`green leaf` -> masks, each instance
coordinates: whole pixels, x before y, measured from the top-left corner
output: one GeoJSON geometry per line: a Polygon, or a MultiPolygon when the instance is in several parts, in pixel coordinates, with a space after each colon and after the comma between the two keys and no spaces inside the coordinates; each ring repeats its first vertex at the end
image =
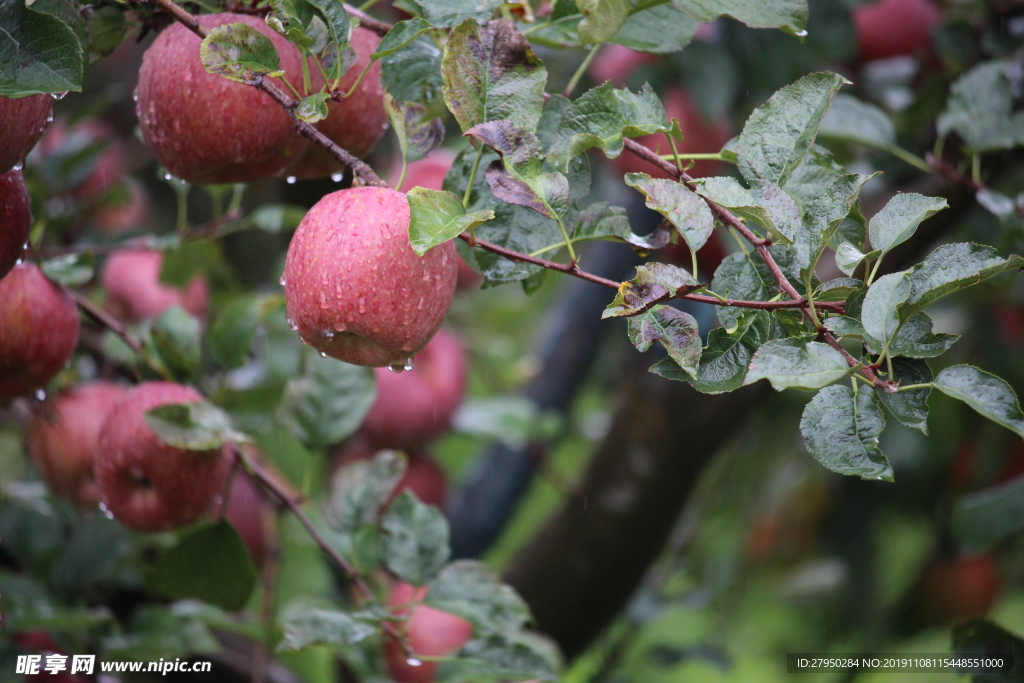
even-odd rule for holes
{"type": "Polygon", "coordinates": [[[492,21],[483,26],[470,19],[460,24],[451,34],[445,47],[442,68],[444,101],[464,131],[487,121],[509,120],[529,131],[536,130],[544,106],[544,90],[548,72],[527,41],[512,22],[506,19],[492,21]]]}
{"type": "Polygon", "coordinates": [[[443,142],[445,131],[442,121],[437,117],[430,118],[424,105],[413,102],[401,102],[384,93],[384,109],[398,140],[402,157],[409,162],[423,159],[443,142]]]}
{"type": "Polygon", "coordinates": [[[749,183],[761,178],[783,186],[804,157],[814,140],[819,125],[840,87],[849,81],[837,74],[826,72],[810,74],[775,93],[764,106],[755,109],[748,119],[741,134],[732,147],[738,159],[739,169],[749,183]]]}
{"type": "MultiPolygon", "coordinates": [[[[927,420],[928,412],[927,400],[930,394],[930,388],[917,389],[895,393],[879,392],[879,397],[896,419],[906,426],[918,430],[927,436],[928,432],[927,420]]],[[[894,375],[891,379],[904,386],[930,383],[934,377],[926,361],[897,357],[892,360],[894,375]]]]}
{"type": "Polygon", "coordinates": [[[255,227],[272,234],[294,231],[305,215],[307,209],[300,206],[285,204],[266,204],[255,210],[247,219],[255,227]]]}
{"type": "Polygon", "coordinates": [[[938,197],[929,197],[914,193],[901,193],[894,196],[870,221],[868,226],[870,241],[873,248],[881,251],[883,255],[912,236],[921,222],[938,212],[948,207],[946,200],[938,197]]]}
{"type": "Polygon", "coordinates": [[[795,241],[794,259],[800,270],[800,280],[804,281],[808,278],[835,234],[855,209],[863,185],[873,177],[859,174],[849,174],[838,177],[824,194],[809,205],[803,217],[802,232],[795,241]]]}
{"type": "Polygon", "coordinates": [[[1021,411],[1016,394],[1011,386],[1002,378],[969,365],[957,365],[946,368],[940,372],[933,382],[934,387],[946,394],[962,401],[986,418],[1003,426],[1024,438],[1024,415],[1021,411]]]}
{"type": "Polygon", "coordinates": [[[755,181],[753,188],[748,190],[732,177],[712,177],[699,180],[697,192],[702,196],[731,211],[740,217],[754,222],[768,230],[778,240],[788,243],[793,241],[800,227],[801,212],[796,203],[783,189],[773,183],[764,181],[755,181]]]}
{"type": "Polygon", "coordinates": [[[94,271],[94,260],[92,254],[88,252],[67,254],[49,259],[39,264],[42,271],[49,279],[66,286],[71,287],[80,286],[92,280],[94,271]]]}
{"type": "Polygon", "coordinates": [[[147,411],[145,415],[145,421],[161,441],[177,448],[198,451],[208,451],[220,448],[224,443],[251,441],[248,436],[234,429],[229,415],[217,406],[207,402],[193,402],[182,404],[166,404],[147,411]]]}
{"type": "Polygon", "coordinates": [[[585,16],[576,29],[580,45],[591,45],[606,42],[615,36],[624,25],[630,14],[630,0],[576,0],[577,9],[585,16]]]}
{"type": "Polygon", "coordinates": [[[239,368],[247,362],[261,313],[262,303],[259,297],[245,297],[235,298],[222,310],[211,326],[207,339],[212,356],[225,369],[239,368]]]}
{"type": "Polygon", "coordinates": [[[389,508],[381,523],[381,527],[385,534],[381,542],[386,566],[399,577],[416,586],[424,585],[431,581],[448,562],[450,554],[448,524],[441,510],[437,507],[425,505],[409,492],[405,491],[396,498],[389,508]]]}
{"type": "Polygon", "coordinates": [[[573,240],[596,239],[606,238],[622,240],[642,249],[655,249],[667,246],[669,233],[667,229],[663,231],[663,240],[655,244],[651,239],[652,235],[642,236],[635,235],[631,230],[626,209],[618,206],[612,206],[604,202],[595,202],[580,212],[576,222],[569,231],[573,240]]]}
{"type": "Polygon", "coordinates": [[[667,306],[655,306],[642,314],[629,318],[627,330],[631,343],[641,352],[645,352],[656,342],[660,342],[674,362],[696,379],[702,351],[702,342],[699,334],[697,322],[691,315],[667,306]]]}
{"type": "Polygon", "coordinates": [[[844,475],[855,475],[865,479],[892,481],[893,473],[890,464],[878,446],[878,439],[886,424],[874,391],[862,388],[856,396],[850,388],[842,385],[832,385],[820,390],[806,406],[799,424],[808,452],[826,468],[844,475]]]}
{"type": "MultiPolygon", "coordinates": [[[[748,256],[740,251],[726,256],[716,271],[711,286],[712,291],[729,298],[756,301],[768,301],[777,295],[777,285],[766,265],[758,258],[748,256]]],[[[741,309],[719,305],[716,309],[719,321],[730,331],[734,329],[737,321],[745,312],[741,309]]]]}
{"type": "Polygon", "coordinates": [[[722,15],[727,15],[753,28],[781,28],[794,35],[805,36],[809,14],[807,0],[673,0],[674,4],[680,7],[702,22],[710,22],[722,15]]]}
{"type": "Polygon", "coordinates": [[[463,617],[472,623],[474,634],[483,636],[513,632],[521,628],[530,618],[529,608],[510,586],[503,584],[493,570],[480,562],[469,560],[459,560],[446,566],[430,584],[425,602],[428,606],[463,617]]]}
{"type": "Polygon", "coordinates": [[[410,44],[430,29],[430,24],[419,16],[408,20],[397,22],[389,32],[383,37],[372,55],[371,59],[375,60],[392,55],[410,44]]]}
{"type": "Polygon", "coordinates": [[[89,36],[89,50],[92,55],[105,56],[111,53],[122,43],[128,32],[129,25],[126,19],[125,12],[118,8],[108,5],[95,8],[87,19],[87,25],[89,36]]]}
{"type": "MultiPolygon", "coordinates": [[[[326,25],[330,39],[340,55],[344,52],[349,42],[353,28],[353,21],[349,16],[342,3],[335,0],[304,0],[316,8],[326,25]]],[[[331,71],[331,75],[336,78],[342,76],[354,62],[354,53],[347,60],[344,56],[335,60],[335,64],[331,71]]]]}
{"type": "Polygon", "coordinates": [[[636,137],[670,130],[670,125],[660,101],[650,86],[646,85],[636,95],[627,89],[617,90],[609,82],[584,93],[566,110],[560,122],[555,138],[548,151],[548,160],[557,167],[567,168],[570,160],[590,148],[598,147],[610,158],[618,157],[623,148],[623,137],[636,137]]]}
{"type": "Polygon", "coordinates": [[[812,144],[802,160],[783,185],[784,189],[802,206],[806,206],[823,195],[842,176],[846,174],[845,169],[834,160],[831,152],[817,144],[812,144]]]}
{"type": "Polygon", "coordinates": [[[556,681],[557,677],[547,657],[537,649],[535,642],[522,638],[511,640],[507,637],[494,636],[485,639],[481,638],[471,640],[465,645],[460,653],[460,659],[465,661],[476,674],[494,680],[533,680],[556,681]]]}
{"type": "Polygon", "coordinates": [[[179,306],[173,306],[163,312],[153,323],[152,327],[144,338],[144,353],[151,363],[175,378],[184,381],[192,378],[198,370],[201,354],[201,323],[179,306]]]}
{"type": "Polygon", "coordinates": [[[980,64],[969,71],[951,86],[946,108],[937,121],[938,133],[943,136],[955,131],[960,135],[969,149],[978,153],[1013,148],[1024,144],[1024,112],[1014,110],[1014,86],[1011,81],[1010,70],[1015,67],[1009,61],[991,61],[980,64]]]}
{"type": "Polygon", "coordinates": [[[1024,258],[1014,255],[1003,260],[992,247],[969,243],[956,243],[938,247],[920,264],[915,266],[910,276],[912,291],[907,303],[901,308],[901,316],[906,319],[946,296],[1006,271],[1024,267],[1024,258]]]}
{"type": "Polygon", "coordinates": [[[618,32],[611,38],[610,42],[627,47],[635,51],[658,54],[663,54],[679,51],[689,43],[700,27],[700,23],[675,4],[667,2],[632,13],[618,32]]]}
{"type": "Polygon", "coordinates": [[[625,176],[625,183],[639,191],[646,197],[646,206],[662,214],[676,229],[693,251],[698,250],[706,244],[714,229],[714,218],[706,202],[683,184],[671,180],[651,178],[648,174],[630,173],[625,176]]]}
{"type": "Polygon", "coordinates": [[[848,141],[883,149],[895,143],[895,129],[888,115],[878,107],[861,101],[852,96],[840,93],[836,95],[831,107],[822,120],[818,132],[819,136],[848,141]]]}
{"type": "MultiPolygon", "coordinates": [[[[903,324],[896,336],[889,344],[889,350],[892,355],[905,356],[911,358],[929,358],[938,356],[945,352],[959,339],[959,335],[943,333],[934,334],[932,330],[933,326],[931,317],[926,312],[919,312],[903,324]]],[[[880,349],[872,348],[873,353],[880,352],[880,349]]],[[[865,340],[872,346],[871,340],[865,340]]]]}
{"type": "Polygon", "coordinates": [[[206,625],[199,619],[189,616],[178,616],[174,609],[154,604],[144,604],[137,607],[133,612],[127,629],[118,628],[115,635],[102,637],[100,648],[111,658],[155,661],[161,658],[181,658],[220,651],[222,647],[206,625]]]}
{"type": "Polygon", "coordinates": [[[22,0],[0,0],[0,96],[12,98],[45,93],[81,92],[84,58],[81,44],[72,28],[59,18],[32,9],[22,0]]]}
{"type": "Polygon", "coordinates": [[[956,502],[952,513],[951,530],[960,545],[970,552],[983,552],[1024,530],[1024,477],[1017,477],[1003,484],[975,493],[966,495],[956,502]]]}
{"type": "Polygon", "coordinates": [[[224,520],[201,526],[184,534],[176,545],[162,555],[155,564],[149,577],[149,584],[154,591],[177,599],[197,598],[228,610],[237,610],[244,607],[257,584],[258,574],[242,539],[231,524],[224,520]]]}
{"type": "Polygon", "coordinates": [[[335,610],[328,610],[311,607],[307,607],[287,616],[283,623],[284,635],[276,650],[281,651],[292,651],[301,650],[314,645],[343,646],[354,645],[375,634],[377,630],[374,625],[356,620],[349,614],[335,610]]]}
{"type": "Polygon", "coordinates": [[[843,241],[838,246],[835,252],[835,258],[836,264],[840,271],[847,275],[852,275],[857,268],[865,259],[869,258],[874,259],[881,255],[881,251],[873,251],[866,255],[856,246],[847,241],[843,241]]]}
{"type": "Polygon", "coordinates": [[[670,299],[675,296],[688,293],[701,286],[686,270],[667,264],[649,262],[636,267],[636,277],[621,284],[615,297],[602,314],[602,318],[637,315],[651,308],[656,304],[670,299]]]}
{"type": "Polygon", "coordinates": [[[381,83],[390,95],[396,100],[406,102],[432,103],[442,91],[442,77],[441,68],[443,53],[429,36],[421,36],[406,46],[387,56],[381,58],[381,83]]]}
{"type": "Polygon", "coordinates": [[[866,333],[881,343],[884,351],[888,349],[889,343],[896,334],[900,326],[899,307],[909,297],[911,289],[908,271],[884,275],[872,284],[865,295],[861,316],[862,325],[866,333]]]}
{"type": "Polygon", "coordinates": [[[376,396],[374,375],[372,369],[352,365],[328,358],[322,358],[311,349],[304,349],[305,373],[288,381],[278,412],[279,417],[294,435],[308,448],[323,448],[339,442],[354,433],[369,411],[376,396]]]}
{"type": "Polygon", "coordinates": [[[858,291],[863,289],[864,284],[860,279],[848,278],[838,278],[827,282],[818,287],[814,293],[814,300],[817,302],[844,302],[853,294],[858,291]]]}
{"type": "Polygon", "coordinates": [[[563,427],[562,421],[556,411],[542,411],[535,402],[525,397],[504,395],[487,398],[469,399],[460,407],[453,417],[453,428],[460,433],[467,434],[486,440],[499,441],[510,448],[523,449],[532,441],[554,438],[563,427]]]}
{"type": "Polygon", "coordinates": [[[412,4],[418,7],[422,15],[433,27],[442,28],[451,28],[469,19],[473,19],[482,24],[488,21],[493,15],[496,8],[501,4],[501,0],[411,0],[412,4]]]}
{"type": "Polygon", "coordinates": [[[236,23],[218,26],[212,29],[207,37],[203,39],[200,50],[200,58],[206,71],[241,83],[253,83],[263,76],[281,76],[284,72],[280,71],[280,60],[275,47],[270,39],[249,25],[241,23],[236,23]]]}
{"type": "Polygon", "coordinates": [[[994,670],[990,668],[984,670],[954,667],[953,671],[959,675],[972,674],[973,683],[1019,683],[1024,677],[1024,662],[1018,653],[1024,650],[1024,639],[989,621],[982,619],[971,619],[954,626],[952,633],[952,645],[953,657],[960,658],[994,657],[996,655],[1003,655],[1004,666],[994,670]]]}
{"type": "Polygon", "coordinates": [[[332,528],[346,534],[352,534],[376,522],[382,509],[390,499],[406,470],[406,461],[395,451],[380,451],[369,461],[362,460],[346,464],[334,475],[330,497],[325,512],[326,519],[332,528]]]}
{"type": "Polygon", "coordinates": [[[830,346],[819,342],[810,342],[795,338],[788,338],[769,342],[760,348],[752,359],[744,384],[750,384],[761,379],[768,379],[777,391],[792,387],[807,389],[814,389],[826,386],[849,373],[851,369],[841,354],[830,346]]]}
{"type": "Polygon", "coordinates": [[[327,101],[329,98],[329,94],[325,92],[312,94],[300,100],[295,110],[295,115],[301,120],[307,123],[316,123],[326,118],[328,114],[327,101]]]}
{"type": "Polygon", "coordinates": [[[410,208],[409,240],[413,250],[422,257],[429,249],[455,238],[464,231],[474,227],[494,217],[494,212],[490,210],[473,211],[467,214],[460,199],[450,192],[432,190],[417,187],[410,190],[407,196],[410,208]]]}
{"type": "Polygon", "coordinates": [[[304,0],[270,0],[271,13],[266,18],[267,24],[294,44],[307,49],[314,53],[321,53],[326,46],[327,36],[327,29],[309,3],[304,0]],[[312,26],[315,19],[318,23],[317,29],[312,26]]]}

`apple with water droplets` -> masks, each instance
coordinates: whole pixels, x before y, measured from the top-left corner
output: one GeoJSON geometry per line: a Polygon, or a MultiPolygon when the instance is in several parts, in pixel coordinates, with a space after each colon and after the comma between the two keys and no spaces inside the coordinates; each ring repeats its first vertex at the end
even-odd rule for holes
{"type": "Polygon", "coordinates": [[[461,617],[421,604],[427,593],[427,587],[414,588],[411,584],[400,582],[394,586],[388,600],[393,613],[400,616],[411,615],[397,627],[410,653],[406,654],[401,644],[392,637],[385,638],[384,651],[387,665],[391,676],[398,683],[433,683],[438,663],[420,660],[422,656],[438,657],[451,655],[458,651],[473,635],[472,625],[461,617]]]}
{"type": "Polygon", "coordinates": [[[16,265],[0,282],[0,405],[6,405],[12,398],[43,388],[62,369],[72,356],[79,340],[80,324],[76,302],[60,287],[47,279],[36,265],[27,262],[16,265]]]}
{"type": "MultiPolygon", "coordinates": [[[[136,91],[137,112],[143,137],[157,159],[170,174],[185,181],[202,184],[250,182],[271,177],[283,170],[305,150],[307,141],[296,134],[290,116],[266,94],[252,87],[206,71],[200,60],[201,39],[180,23],[174,23],[160,34],[144,55],[136,91]]],[[[297,48],[273,30],[258,16],[227,13],[200,15],[196,19],[207,30],[224,24],[245,23],[271,39],[280,57],[280,68],[291,82],[301,84],[302,62],[297,48]]],[[[282,88],[287,88],[277,79],[269,79],[282,88]]]]}
{"type": "Polygon", "coordinates": [[[0,173],[4,173],[23,163],[24,158],[41,137],[52,116],[53,98],[45,93],[16,99],[0,96],[0,136],[0,173]]]}
{"type": "Polygon", "coordinates": [[[163,262],[163,255],[161,251],[140,249],[127,249],[113,252],[105,263],[101,279],[107,295],[105,307],[118,318],[127,322],[137,322],[143,319],[155,318],[172,306],[179,306],[195,317],[202,319],[206,313],[209,297],[208,287],[205,278],[198,276],[193,277],[184,289],[161,283],[159,278],[163,262]]]}
{"type": "Polygon", "coordinates": [[[20,170],[11,170],[0,175],[0,280],[9,273],[24,253],[26,244],[29,238],[31,226],[31,201],[20,170]]]}
{"type": "Polygon", "coordinates": [[[171,530],[196,522],[208,509],[214,497],[223,492],[231,464],[228,445],[205,451],[189,450],[163,443],[145,420],[146,412],[163,405],[202,402],[203,396],[190,387],[169,382],[144,382],[125,393],[110,411],[100,431],[95,456],[95,472],[103,503],[112,515],[127,528],[147,532],[171,530]]]}
{"type": "Polygon", "coordinates": [[[37,471],[55,493],[82,507],[94,506],[100,502],[99,490],[94,477],[94,457],[100,429],[110,411],[126,390],[123,386],[108,381],[95,381],[74,386],[60,393],[34,408],[27,430],[27,448],[37,471]]]}
{"type": "Polygon", "coordinates": [[[324,354],[355,365],[404,368],[438,331],[454,295],[457,266],[455,247],[448,241],[419,256],[411,249],[408,234],[411,211],[405,194],[381,187],[362,187],[337,191],[321,198],[303,218],[290,243],[285,261],[284,278],[287,317],[301,339],[324,354]]]}

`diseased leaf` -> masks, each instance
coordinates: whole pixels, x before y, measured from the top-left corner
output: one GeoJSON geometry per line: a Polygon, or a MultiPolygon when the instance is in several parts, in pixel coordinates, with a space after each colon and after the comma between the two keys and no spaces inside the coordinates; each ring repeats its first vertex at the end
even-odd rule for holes
{"type": "Polygon", "coordinates": [[[512,121],[528,131],[536,130],[544,105],[544,89],[548,72],[530,46],[529,42],[508,19],[494,20],[481,27],[473,19],[467,19],[452,32],[444,49],[442,68],[444,100],[464,132],[484,122],[505,120],[512,121]]]}
{"type": "Polygon", "coordinates": [[[73,29],[59,18],[33,9],[22,0],[0,0],[0,96],[11,98],[46,93],[81,92],[84,63],[82,46],[73,29]]]}
{"type": "Polygon", "coordinates": [[[328,93],[323,92],[321,93],[315,93],[300,100],[295,111],[295,115],[301,120],[307,123],[315,123],[326,118],[328,114],[327,101],[329,97],[328,93]]]}
{"type": "Polygon", "coordinates": [[[861,320],[865,332],[881,343],[884,350],[888,349],[889,343],[896,334],[900,326],[899,307],[909,297],[911,289],[908,271],[884,275],[872,284],[865,295],[861,315],[861,320]]]}
{"type": "Polygon", "coordinates": [[[937,197],[929,197],[914,193],[900,193],[895,196],[869,221],[868,228],[871,245],[876,250],[880,250],[883,255],[912,236],[921,222],[948,206],[945,199],[937,197]]]}
{"type": "Polygon", "coordinates": [[[659,98],[647,84],[636,95],[627,89],[617,90],[609,82],[582,94],[564,113],[555,137],[548,151],[548,160],[557,167],[568,168],[569,160],[590,148],[598,147],[610,158],[617,158],[623,149],[623,137],[636,137],[670,130],[670,125],[659,98]]]}
{"type": "Polygon", "coordinates": [[[276,49],[270,39],[249,25],[241,23],[234,23],[214,27],[202,42],[200,50],[200,58],[206,71],[241,83],[253,83],[263,76],[280,76],[284,74],[280,69],[280,60],[276,49]]]}
{"type": "Polygon", "coordinates": [[[705,201],[683,184],[670,180],[652,178],[648,175],[640,173],[630,173],[625,176],[626,184],[640,191],[646,197],[646,205],[663,215],[675,228],[693,251],[697,251],[706,244],[714,229],[714,218],[705,201]]]}
{"type": "Polygon", "coordinates": [[[986,418],[1003,426],[1024,438],[1024,415],[1021,411],[1017,396],[1012,387],[1002,378],[969,365],[956,365],[944,369],[936,377],[933,383],[935,388],[952,397],[962,401],[986,418]]]}
{"type": "Polygon", "coordinates": [[[423,159],[443,142],[445,131],[443,123],[439,117],[423,118],[428,116],[426,106],[413,102],[399,102],[385,92],[384,101],[384,110],[397,138],[402,156],[406,161],[411,162],[423,159]]]}
{"type": "Polygon", "coordinates": [[[761,379],[768,379],[777,392],[792,387],[807,389],[814,389],[826,386],[849,373],[851,369],[841,354],[830,346],[819,342],[809,342],[796,338],[770,341],[759,349],[752,359],[744,384],[750,384],[761,379]]]}
{"type": "Polygon", "coordinates": [[[498,576],[488,567],[480,562],[469,560],[458,560],[446,566],[431,583],[425,601],[428,606],[460,616],[470,621],[475,634],[485,636],[512,632],[521,628],[530,618],[529,608],[510,586],[503,584],[498,576]]]}
{"type": "Polygon", "coordinates": [[[632,279],[621,284],[615,297],[602,314],[602,318],[637,315],[649,309],[656,304],[682,294],[688,293],[701,286],[687,271],[672,265],[654,262],[650,262],[636,267],[637,275],[632,279]]]}
{"type": "Polygon", "coordinates": [[[392,502],[381,523],[381,527],[385,534],[381,544],[387,567],[399,577],[416,586],[422,586],[432,580],[447,563],[450,555],[448,523],[440,509],[423,504],[406,490],[392,502]]]}
{"type": "Polygon", "coordinates": [[[407,194],[410,210],[409,240],[413,250],[421,256],[434,247],[455,238],[464,231],[474,227],[494,217],[494,211],[484,210],[466,213],[460,199],[450,192],[431,190],[421,187],[411,188],[407,194]]]}
{"type": "Polygon", "coordinates": [[[645,352],[656,342],[660,342],[674,362],[696,379],[702,352],[702,342],[699,334],[697,322],[691,315],[667,306],[655,306],[647,311],[628,320],[628,333],[631,343],[641,352],[645,352]]]}
{"type": "Polygon", "coordinates": [[[1024,258],[1014,255],[1003,260],[992,247],[969,243],[955,243],[938,247],[920,264],[915,266],[910,276],[912,290],[907,302],[901,309],[901,318],[906,319],[948,295],[1006,271],[1024,267],[1024,258]]]}
{"type": "Polygon", "coordinates": [[[892,481],[893,473],[890,464],[878,446],[878,439],[886,424],[874,391],[862,388],[856,395],[848,386],[835,385],[822,388],[805,407],[800,426],[808,452],[826,468],[841,474],[858,476],[863,479],[892,481]]]}
{"type": "Polygon", "coordinates": [[[849,81],[837,74],[826,72],[811,74],[775,93],[765,105],[754,110],[732,148],[738,159],[739,169],[749,183],[762,178],[783,186],[802,160],[814,140],[819,125],[840,87],[849,81]]]}
{"type": "Polygon", "coordinates": [[[836,139],[845,140],[883,149],[895,143],[895,129],[888,115],[878,107],[861,101],[852,96],[841,93],[836,95],[829,110],[822,120],[818,131],[820,136],[836,139]]]}
{"type": "MultiPolygon", "coordinates": [[[[928,436],[927,420],[928,412],[927,400],[930,394],[930,387],[895,393],[879,392],[879,399],[899,421],[906,426],[917,430],[928,436]]],[[[931,370],[925,361],[898,357],[892,359],[894,375],[891,379],[904,386],[931,383],[933,376],[931,370]]]]}
{"type": "Polygon", "coordinates": [[[217,449],[226,443],[252,441],[248,436],[234,429],[229,415],[217,406],[207,402],[193,402],[184,404],[167,404],[151,409],[145,413],[145,421],[161,441],[177,448],[199,451],[207,451],[217,449]]]}

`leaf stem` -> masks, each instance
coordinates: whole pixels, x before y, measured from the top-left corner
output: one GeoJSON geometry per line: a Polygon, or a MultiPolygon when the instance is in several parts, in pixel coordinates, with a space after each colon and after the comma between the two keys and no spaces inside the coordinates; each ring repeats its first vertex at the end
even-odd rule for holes
{"type": "Polygon", "coordinates": [[[603,45],[603,43],[597,45],[591,49],[585,58],[574,73],[562,94],[565,98],[570,98],[580,80],[603,45]]]}
{"type": "Polygon", "coordinates": [[[477,154],[472,169],[468,178],[467,185],[462,201],[463,207],[468,208],[471,196],[472,190],[475,184],[475,181],[484,152],[484,147],[481,143],[477,151],[477,154]]]}
{"type": "Polygon", "coordinates": [[[898,390],[901,392],[908,391],[924,389],[930,389],[934,388],[933,383],[921,383],[919,384],[914,384],[903,386],[899,386],[898,390]]]}
{"type": "Polygon", "coordinates": [[[916,168],[926,173],[932,173],[935,169],[928,164],[926,160],[894,144],[882,147],[883,150],[916,168]]]}
{"type": "Polygon", "coordinates": [[[344,99],[347,99],[351,97],[375,62],[370,60],[349,89],[344,95],[344,99]]]}
{"type": "Polygon", "coordinates": [[[565,245],[568,251],[571,264],[574,268],[578,260],[572,245],[572,239],[570,238],[563,221],[561,217],[555,214],[555,219],[561,232],[565,241],[565,245]]]}
{"type": "Polygon", "coordinates": [[[662,158],[668,160],[673,160],[677,158],[681,160],[701,160],[724,161],[729,161],[720,153],[674,153],[659,155],[662,158]]]}

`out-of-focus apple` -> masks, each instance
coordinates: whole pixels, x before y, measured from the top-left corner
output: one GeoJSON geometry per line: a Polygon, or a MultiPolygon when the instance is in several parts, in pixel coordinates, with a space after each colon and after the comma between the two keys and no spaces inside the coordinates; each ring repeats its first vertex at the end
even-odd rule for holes
{"type": "Polygon", "coordinates": [[[120,187],[92,210],[92,224],[105,236],[114,236],[133,231],[143,226],[149,221],[151,213],[151,204],[148,191],[144,185],[134,177],[125,175],[122,179],[120,187]]]}
{"type": "Polygon", "coordinates": [[[635,70],[657,62],[657,57],[653,54],[638,52],[620,45],[610,43],[603,46],[588,69],[589,74],[599,85],[609,80],[615,87],[622,87],[635,70]]]}
{"type": "MultiPolygon", "coordinates": [[[[396,683],[430,683],[434,682],[437,663],[420,660],[417,656],[446,656],[457,652],[473,635],[471,623],[457,616],[419,603],[411,607],[411,615],[398,627],[410,652],[408,657],[400,644],[390,637],[385,639],[384,650],[389,672],[396,683]]],[[[394,586],[387,603],[394,614],[401,616],[410,615],[410,604],[422,601],[428,592],[426,587],[416,588],[403,581],[394,586]]]]}
{"type": "Polygon", "coordinates": [[[72,166],[66,180],[69,186],[52,189],[81,200],[94,200],[103,196],[127,172],[128,160],[124,144],[109,125],[99,119],[88,118],[71,125],[59,118],[53,122],[30,156],[30,163],[46,164],[47,159],[55,158],[64,164],[69,160],[86,153],[91,148],[96,148],[95,155],[89,158],[89,163],[72,166]]]}
{"type": "Polygon", "coordinates": [[[246,545],[256,565],[261,564],[266,556],[266,538],[267,530],[264,523],[265,504],[261,496],[258,486],[247,476],[239,472],[231,482],[230,491],[224,516],[227,521],[233,525],[246,545]]]}
{"type": "Polygon", "coordinates": [[[881,0],[877,2],[857,6],[852,13],[858,41],[860,58],[865,61],[908,55],[927,51],[931,44],[931,32],[941,23],[941,14],[931,0],[881,0]]]}
{"type": "Polygon", "coordinates": [[[12,170],[0,175],[0,280],[9,273],[24,253],[31,229],[31,201],[21,171],[12,170]]]}
{"type": "Polygon", "coordinates": [[[183,290],[161,283],[159,279],[164,256],[160,251],[140,249],[127,249],[113,252],[108,258],[104,267],[101,280],[107,294],[106,308],[117,317],[128,322],[135,322],[148,318],[155,318],[172,306],[178,305],[197,318],[205,318],[209,297],[208,289],[205,279],[200,276],[194,277],[183,290]]]}
{"type": "Polygon", "coordinates": [[[101,500],[93,470],[95,451],[101,426],[114,405],[127,390],[120,385],[105,381],[96,381],[75,386],[49,399],[35,409],[27,429],[27,444],[30,455],[40,475],[55,493],[83,507],[95,506],[101,500]]]}
{"type": "Polygon", "coordinates": [[[0,96],[0,131],[4,131],[0,137],[0,173],[4,173],[23,163],[24,158],[41,137],[52,117],[53,99],[49,95],[41,94],[16,99],[0,96]]]}

